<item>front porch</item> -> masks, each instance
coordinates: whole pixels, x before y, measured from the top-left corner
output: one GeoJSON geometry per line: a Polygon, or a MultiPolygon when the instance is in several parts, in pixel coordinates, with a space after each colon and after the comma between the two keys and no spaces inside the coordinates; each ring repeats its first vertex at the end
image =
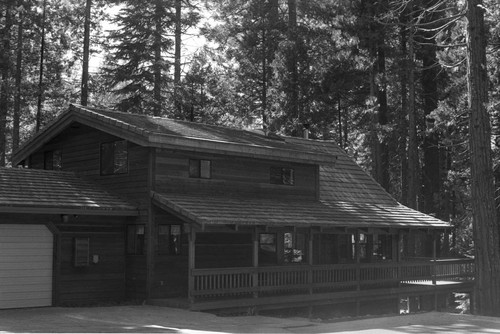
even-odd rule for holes
{"type": "Polygon", "coordinates": [[[342,214],[358,215],[351,220],[330,221],[333,213],[315,203],[315,210],[308,210],[309,205],[297,203],[259,202],[259,211],[254,199],[250,209],[245,209],[248,203],[242,200],[229,205],[220,199],[209,203],[192,200],[186,203],[155,195],[156,215],[154,220],[158,231],[182,231],[181,235],[158,239],[158,250],[162,240],[179,251],[155,256],[152,288],[148,299],[156,304],[188,307],[193,310],[258,310],[347,303],[363,305],[363,301],[371,301],[375,306],[380,299],[397,308],[400,298],[427,296],[424,303],[438,305],[438,299],[451,292],[473,292],[474,260],[445,258],[449,249],[447,224],[425,215],[425,222],[401,213],[394,209],[386,210],[376,206],[377,214],[368,214],[364,206],[358,204],[355,209],[343,206],[342,214]],[[378,217],[385,220],[372,223],[363,217],[378,217]],[[288,213],[290,208],[299,207],[303,212],[288,213]],[[174,224],[167,228],[161,224],[174,224]]]}
{"type": "Polygon", "coordinates": [[[207,310],[252,307],[262,309],[305,306],[369,300],[407,297],[408,296],[436,295],[452,292],[471,292],[473,287],[474,269],[474,261],[469,259],[439,259],[402,262],[341,264],[331,265],[311,265],[260,267],[194,269],[190,270],[189,298],[191,310],[207,310]]]}

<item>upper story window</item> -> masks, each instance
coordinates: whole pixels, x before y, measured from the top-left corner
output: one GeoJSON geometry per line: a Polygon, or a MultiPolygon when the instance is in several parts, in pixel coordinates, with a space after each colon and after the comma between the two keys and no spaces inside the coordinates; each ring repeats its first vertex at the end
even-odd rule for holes
{"type": "Polygon", "coordinates": [[[273,184],[284,185],[288,185],[292,186],[295,184],[294,169],[290,168],[278,167],[271,167],[270,172],[270,183],[273,184]]]}
{"type": "Polygon", "coordinates": [[[47,170],[62,170],[62,151],[60,150],[55,150],[51,151],[45,151],[44,154],[44,169],[47,170]]]}
{"type": "Polygon", "coordinates": [[[211,161],[209,160],[195,159],[190,159],[189,162],[189,177],[194,178],[199,178],[210,179],[211,177],[211,161]]]}
{"type": "Polygon", "coordinates": [[[122,174],[128,172],[128,156],[127,141],[123,140],[119,140],[121,141],[116,141],[104,143],[101,144],[100,149],[100,165],[101,175],[105,175],[122,174]]]}

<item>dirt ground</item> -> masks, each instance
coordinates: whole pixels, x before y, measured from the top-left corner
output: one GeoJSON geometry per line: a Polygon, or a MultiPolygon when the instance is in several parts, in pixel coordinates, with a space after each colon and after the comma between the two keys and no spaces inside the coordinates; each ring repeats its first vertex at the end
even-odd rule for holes
{"type": "Polygon", "coordinates": [[[434,312],[407,315],[361,319],[348,321],[338,321],[327,323],[301,318],[279,318],[260,316],[219,317],[208,313],[194,312],[178,309],[143,305],[145,306],[123,306],[76,308],[49,308],[6,310],[0,310],[0,333],[409,333],[413,334],[428,333],[500,333],[500,318],[485,317],[434,312]]]}

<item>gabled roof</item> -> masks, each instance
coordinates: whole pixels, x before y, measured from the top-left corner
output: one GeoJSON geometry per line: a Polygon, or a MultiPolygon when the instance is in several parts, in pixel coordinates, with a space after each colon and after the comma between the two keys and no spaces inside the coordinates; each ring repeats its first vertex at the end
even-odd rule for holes
{"type": "Polygon", "coordinates": [[[109,193],[97,184],[88,180],[81,179],[71,172],[50,171],[33,169],[11,168],[0,168],[0,212],[21,213],[34,213],[98,215],[137,216],[138,212],[137,208],[109,193]]]}
{"type": "Polygon", "coordinates": [[[18,164],[60,132],[75,122],[84,124],[143,146],[180,149],[213,153],[229,153],[235,155],[277,160],[310,163],[332,164],[337,158],[326,152],[311,152],[309,146],[303,143],[291,141],[287,138],[274,135],[266,136],[263,132],[255,131],[249,131],[233,128],[183,121],[145,115],[133,114],[91,108],[74,105],[70,105],[69,109],[58,117],[19,149],[13,159],[13,164],[18,164]]]}

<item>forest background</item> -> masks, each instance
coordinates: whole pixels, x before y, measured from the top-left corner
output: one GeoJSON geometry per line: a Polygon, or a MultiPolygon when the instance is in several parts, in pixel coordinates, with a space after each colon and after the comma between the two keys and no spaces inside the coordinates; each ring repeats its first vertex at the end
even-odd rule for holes
{"type": "MultiPolygon", "coordinates": [[[[476,1],[453,0],[184,0],[0,0],[0,166],[9,166],[12,154],[23,142],[73,103],[198,122],[269,131],[300,137],[306,127],[312,139],[335,141],[401,203],[450,222],[454,228],[449,241],[453,254],[474,255],[471,200],[471,169],[467,51],[467,5],[476,1]],[[88,65],[92,57],[101,57],[98,67],[88,65]]],[[[500,185],[500,5],[498,0],[477,1],[484,18],[488,96],[486,108],[493,129],[490,137],[495,182],[500,185]]]]}

